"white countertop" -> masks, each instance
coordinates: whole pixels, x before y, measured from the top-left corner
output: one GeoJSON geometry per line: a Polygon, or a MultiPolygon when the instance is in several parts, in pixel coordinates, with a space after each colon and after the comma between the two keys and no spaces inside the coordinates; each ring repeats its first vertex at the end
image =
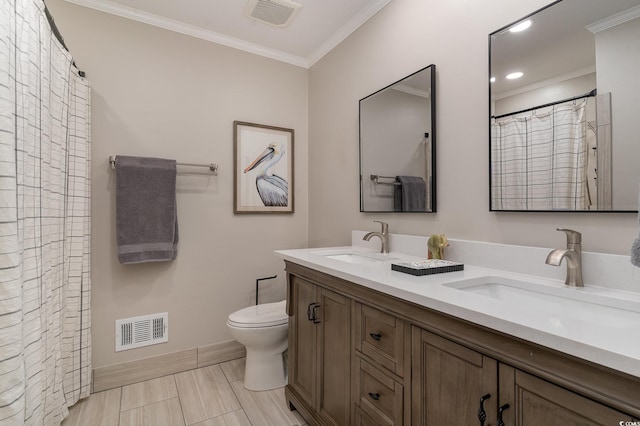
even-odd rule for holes
{"type": "Polygon", "coordinates": [[[587,293],[595,299],[601,296],[616,299],[623,305],[624,319],[619,322],[601,324],[594,318],[582,321],[569,305],[565,311],[548,315],[540,302],[533,300],[525,306],[518,306],[489,297],[463,291],[443,285],[452,282],[489,276],[499,277],[560,288],[565,288],[563,282],[551,279],[466,264],[463,271],[421,276],[416,276],[391,270],[391,262],[422,260],[416,257],[393,252],[387,255],[390,260],[364,263],[350,263],[326,257],[329,253],[352,253],[375,254],[376,250],[360,247],[352,246],[310,249],[278,250],[275,254],[286,260],[431,309],[447,314],[617,370],[640,378],[640,293],[594,287],[587,287],[570,290],[587,293]]]}

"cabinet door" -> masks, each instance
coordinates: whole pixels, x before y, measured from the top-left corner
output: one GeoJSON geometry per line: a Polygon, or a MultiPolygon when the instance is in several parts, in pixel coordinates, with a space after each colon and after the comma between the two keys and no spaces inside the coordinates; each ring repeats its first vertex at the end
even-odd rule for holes
{"type": "Polygon", "coordinates": [[[415,327],[412,330],[412,424],[434,426],[470,426],[483,424],[478,417],[481,396],[491,395],[483,404],[486,415],[485,425],[496,425],[497,390],[498,376],[497,361],[444,338],[415,327]]]}
{"type": "Polygon", "coordinates": [[[500,405],[509,404],[509,408],[503,412],[503,420],[507,426],[534,426],[538,425],[553,426],[576,426],[617,425],[633,419],[629,416],[563,388],[501,363],[500,368],[500,405]]]}
{"type": "Polygon", "coordinates": [[[322,419],[327,425],[349,425],[350,379],[350,300],[336,293],[320,288],[319,293],[319,301],[320,307],[317,327],[319,333],[318,337],[319,341],[318,345],[320,358],[318,362],[319,374],[319,412],[322,419]]]}
{"type": "Polygon", "coordinates": [[[317,340],[317,324],[310,320],[307,311],[317,300],[317,286],[296,276],[291,276],[292,293],[290,302],[294,311],[289,322],[289,338],[288,383],[296,392],[299,397],[311,408],[316,407],[317,391],[317,352],[316,348],[317,340]]]}

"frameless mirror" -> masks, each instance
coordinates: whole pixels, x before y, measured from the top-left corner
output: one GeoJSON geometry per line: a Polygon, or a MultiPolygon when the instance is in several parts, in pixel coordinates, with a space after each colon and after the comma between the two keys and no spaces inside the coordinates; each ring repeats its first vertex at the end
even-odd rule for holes
{"type": "Polygon", "coordinates": [[[637,210],[640,175],[640,121],[639,117],[640,81],[637,77],[640,66],[640,0],[560,0],[491,34],[489,54],[490,66],[490,209],[496,211],[607,211],[630,212],[637,210]]]}
{"type": "Polygon", "coordinates": [[[435,158],[435,65],[430,65],[360,100],[359,105],[360,147],[360,212],[436,212],[435,158]]]}

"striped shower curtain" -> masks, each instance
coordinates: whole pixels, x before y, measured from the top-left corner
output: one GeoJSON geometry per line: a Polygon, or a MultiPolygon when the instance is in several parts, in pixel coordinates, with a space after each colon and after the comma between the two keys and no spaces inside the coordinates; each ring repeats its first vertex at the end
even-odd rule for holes
{"type": "Polygon", "coordinates": [[[491,120],[491,201],[493,210],[585,210],[588,205],[587,182],[587,142],[586,99],[566,102],[524,113],[491,120]]]}
{"type": "Polygon", "coordinates": [[[0,0],[0,425],[58,425],[68,412],[67,408],[79,399],[89,395],[91,379],[90,293],[90,115],[90,89],[87,81],[78,76],[69,54],[52,35],[41,0],[0,0]]]}

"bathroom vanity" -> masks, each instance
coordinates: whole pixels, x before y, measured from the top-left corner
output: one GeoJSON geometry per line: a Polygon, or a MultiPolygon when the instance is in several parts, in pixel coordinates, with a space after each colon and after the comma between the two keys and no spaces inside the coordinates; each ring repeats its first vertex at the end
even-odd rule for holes
{"type": "MultiPolygon", "coordinates": [[[[594,303],[590,319],[573,310],[569,300],[566,313],[552,309],[554,299],[542,300],[548,311],[537,309],[536,293],[530,306],[515,306],[497,298],[470,291],[489,277],[494,281],[493,290],[529,280],[533,285],[548,286],[551,292],[568,290],[546,280],[488,268],[466,265],[464,271],[418,277],[391,271],[390,262],[414,258],[394,253],[384,256],[370,250],[351,248],[288,250],[277,252],[285,261],[288,280],[289,348],[288,381],[285,392],[290,407],[299,411],[310,425],[320,425],[615,425],[640,419],[640,344],[636,337],[638,328],[631,334],[639,313],[632,299],[627,318],[621,318],[618,324],[603,310],[603,327],[595,324],[601,314],[594,303]]],[[[597,301],[597,290],[587,289],[587,295],[597,301]]],[[[513,291],[526,298],[526,292],[513,291]]]]}

